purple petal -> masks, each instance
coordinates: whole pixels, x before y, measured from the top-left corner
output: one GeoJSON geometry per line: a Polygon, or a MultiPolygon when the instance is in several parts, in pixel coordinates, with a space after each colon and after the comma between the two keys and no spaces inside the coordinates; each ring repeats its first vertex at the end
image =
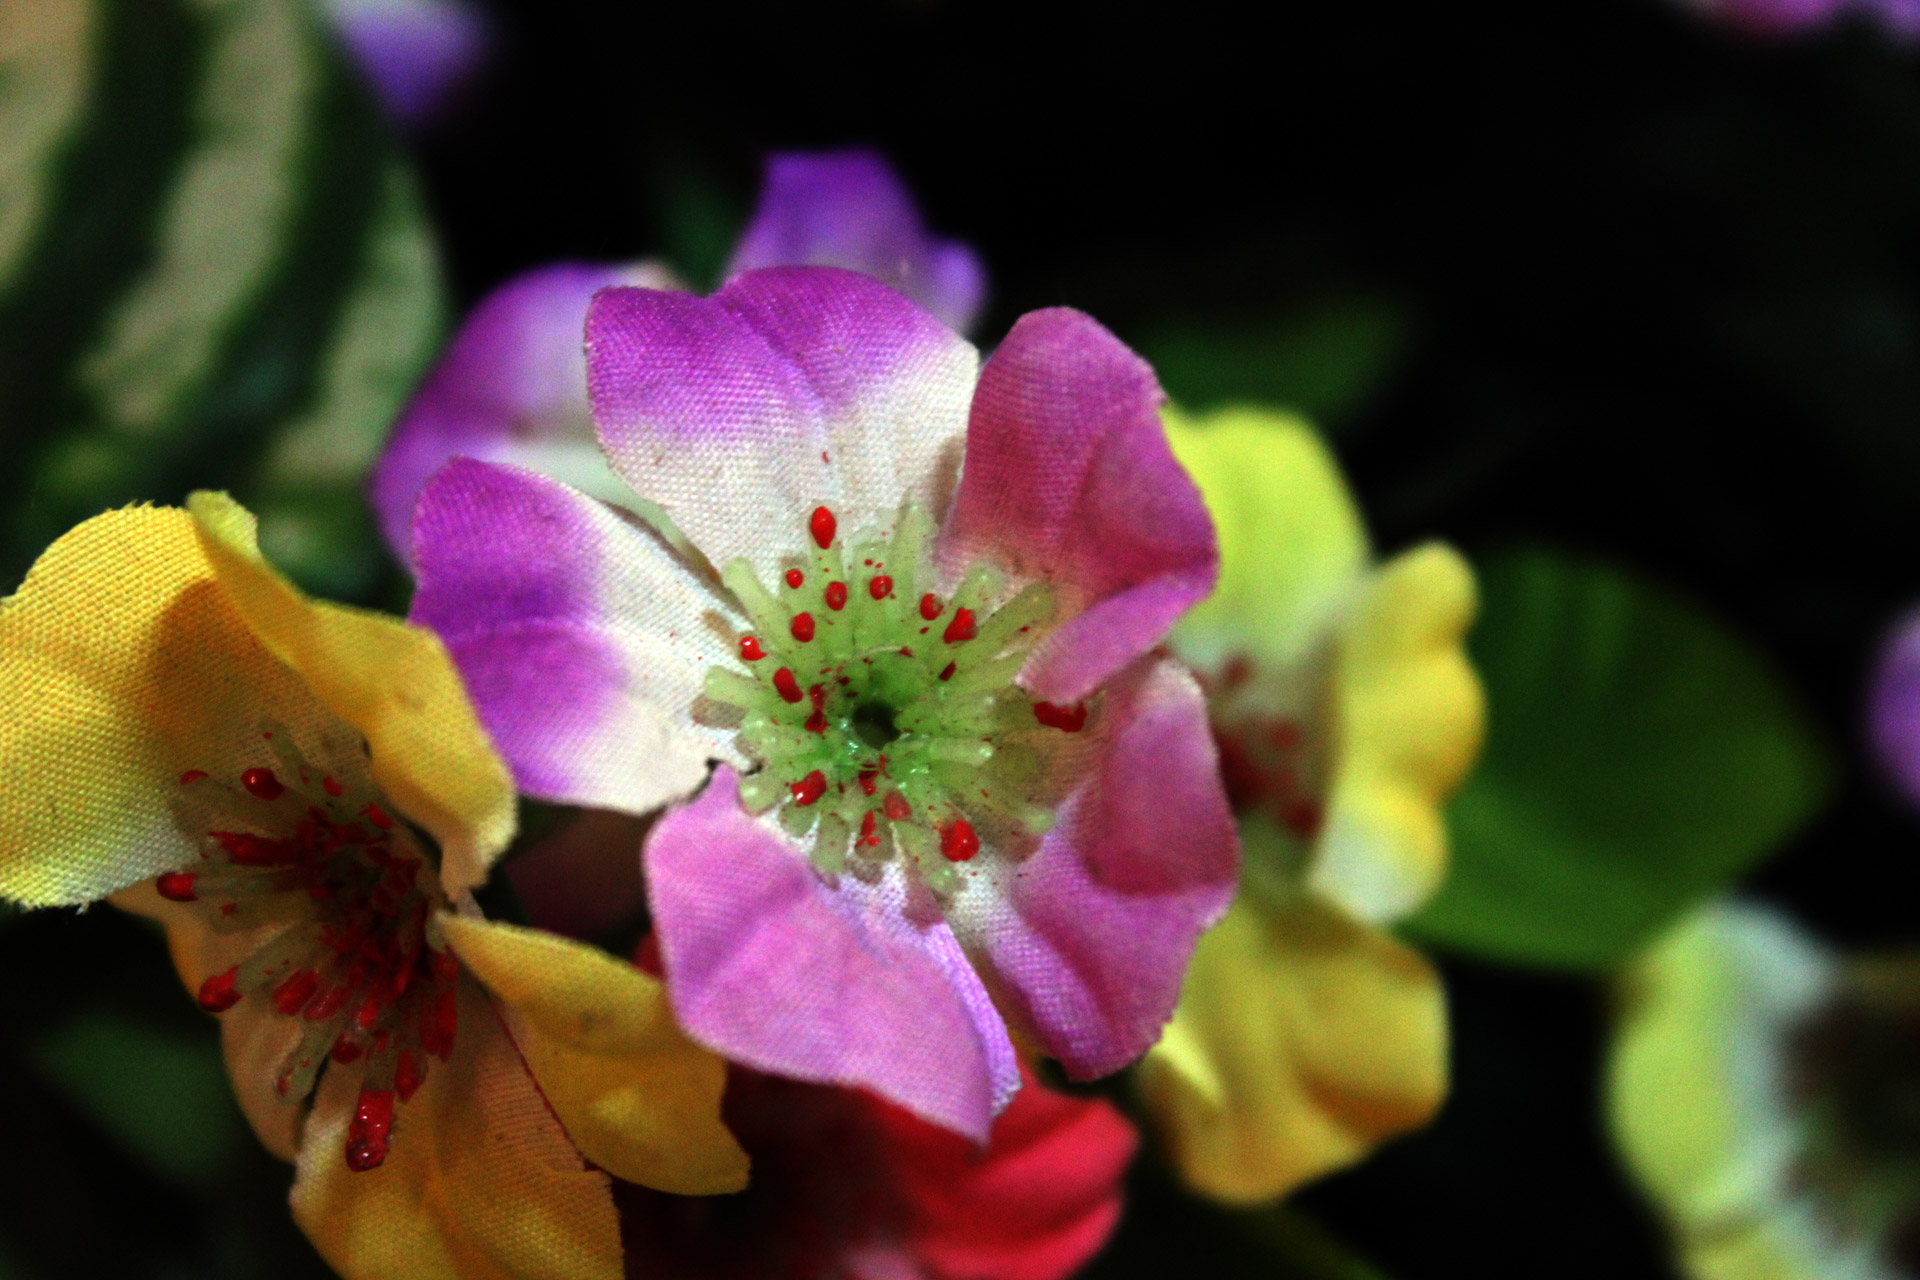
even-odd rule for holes
{"type": "Polygon", "coordinates": [[[392,121],[411,129],[429,121],[485,59],[489,31],[481,13],[465,0],[326,0],[323,9],[392,121]]]}
{"type": "Polygon", "coordinates": [[[1876,668],[1871,691],[1869,720],[1871,736],[1881,763],[1888,776],[1911,801],[1920,805],[1920,611],[1915,611],[1896,624],[1886,641],[1876,668]]]}
{"type": "Polygon", "coordinates": [[[662,549],[656,538],[587,496],[532,472],[458,458],[438,472],[421,493],[413,535],[419,582],[410,618],[440,634],[457,664],[478,712],[524,792],[544,799],[643,814],[698,787],[711,757],[734,758],[719,736],[690,718],[708,666],[728,657],[731,634],[707,621],[720,607],[695,575],[662,549]]]}
{"type": "Polygon", "coordinates": [[[625,487],[607,491],[611,478],[599,454],[587,398],[584,329],[588,306],[597,289],[620,284],[670,285],[665,269],[645,263],[626,267],[560,263],[528,272],[497,288],[475,308],[399,420],[372,474],[371,499],[391,549],[406,563],[414,503],[427,478],[451,457],[462,456],[527,465],[590,490],[595,496],[616,500],[625,487]]]}
{"type": "Polygon", "coordinates": [[[736,775],[723,765],[701,797],[661,818],[646,843],[645,870],[673,1006],[688,1033],[720,1054],[759,1070],[803,1080],[870,1089],[929,1121],[984,1142],[1005,1084],[1000,1064],[1010,1058],[1005,1029],[979,994],[977,977],[957,985],[949,967],[957,946],[944,922],[916,928],[905,923],[897,903],[846,875],[831,887],[813,871],[804,854],[740,808],[736,775]],[[994,1025],[981,1026],[982,1010],[994,1025]]]}
{"type": "Polygon", "coordinates": [[[907,188],[881,154],[859,148],[825,153],[787,153],[771,155],[759,204],[728,265],[727,276],[759,268],[792,265],[836,266],[862,272],[902,291],[956,331],[967,331],[977,316],[985,291],[985,275],[977,257],[967,245],[930,236],[907,188]]]}
{"type": "Polygon", "coordinates": [[[965,468],[955,506],[942,537],[941,559],[951,572],[981,555],[995,558],[1024,574],[1052,580],[1068,619],[1037,647],[1021,674],[1021,683],[1042,699],[1072,703],[1161,641],[1177,617],[1212,590],[1219,561],[1213,526],[1197,488],[1171,453],[1157,411],[1164,398],[1150,368],[1089,316],[1066,308],[1024,315],[983,369],[968,425],[965,468]]]}
{"type": "Polygon", "coordinates": [[[645,498],[661,504],[681,531],[718,567],[745,556],[768,583],[786,556],[804,549],[808,517],[817,505],[829,505],[848,534],[868,522],[887,529],[903,497],[938,511],[956,466],[978,359],[972,347],[902,295],[862,275],[830,268],[785,268],[744,274],[710,298],[640,289],[607,289],[595,297],[588,319],[589,384],[600,441],[616,470],[645,498]]]}
{"type": "Polygon", "coordinates": [[[1174,1007],[1198,935],[1224,915],[1238,885],[1238,836],[1222,786],[1201,693],[1190,675],[1167,660],[1151,659],[1132,667],[1110,686],[1100,713],[1116,726],[1086,775],[1058,812],[1057,823],[1007,889],[1007,903],[984,922],[981,935],[1004,997],[1038,1029],[1043,1046],[1077,1079],[1105,1075],[1132,1062],[1157,1040],[1174,1007]]]}

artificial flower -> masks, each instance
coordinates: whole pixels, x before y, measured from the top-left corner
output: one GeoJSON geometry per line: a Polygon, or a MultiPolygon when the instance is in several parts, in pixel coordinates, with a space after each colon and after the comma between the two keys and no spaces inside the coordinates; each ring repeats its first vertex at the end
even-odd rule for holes
{"type": "Polygon", "coordinates": [[[1667,1222],[1683,1272],[1700,1280],[1896,1280],[1920,1270],[1920,1138],[1912,1105],[1920,1084],[1920,961],[1912,954],[1840,955],[1773,910],[1749,904],[1718,903],[1689,916],[1626,971],[1619,984],[1619,1019],[1608,1075],[1612,1131],[1625,1160],[1667,1222]]]}
{"type": "MultiPolygon", "coordinates": [[[[403,562],[411,562],[408,540],[415,499],[428,477],[451,457],[462,456],[529,467],[605,500],[635,507],[646,517],[659,516],[610,471],[595,441],[581,340],[589,302],[599,289],[613,286],[680,287],[662,263],[643,262],[624,266],[563,263],[532,270],[502,285],[478,305],[400,419],[373,472],[370,495],[389,545],[403,562]]],[[[859,270],[896,285],[958,328],[971,320],[984,290],[982,269],[971,249],[928,235],[909,194],[882,157],[870,151],[855,149],[817,154],[779,153],[768,159],[766,186],[730,267],[730,274],[758,266],[817,264],[859,270]]]]}
{"type": "Polygon", "coordinates": [[[405,129],[417,129],[433,121],[483,63],[491,40],[487,22],[471,0],[319,0],[319,6],[391,121],[405,129]]]}
{"type": "Polygon", "coordinates": [[[1216,543],[1200,496],[1167,449],[1150,369],[1085,314],[1057,309],[1023,317],[983,368],[973,347],[901,294],[848,270],[785,267],[742,275],[712,297],[620,287],[597,294],[587,320],[591,396],[602,448],[639,497],[659,504],[702,561],[583,493],[527,470],[456,459],[427,484],[415,516],[416,620],[440,632],[524,792],[547,800],[640,814],[673,804],[646,838],[644,872],[675,1010],[693,1037],[748,1067],[800,1079],[869,1088],[928,1120],[982,1140],[1020,1080],[1002,1008],[1077,1079],[1112,1072],[1144,1053],[1170,1014],[1194,939],[1223,912],[1237,878],[1237,846],[1198,686],[1155,650],[1174,621],[1213,586],[1216,543]]]}
{"type": "Polygon", "coordinates": [[[1245,853],[1239,894],[1224,921],[1201,940],[1170,1028],[1143,1065],[1141,1084],[1184,1178],[1202,1193],[1237,1202],[1270,1198],[1359,1158],[1384,1138],[1426,1122],[1443,1096],[1447,1077],[1444,994],[1432,966],[1382,929],[1422,903],[1439,883],[1447,851],[1441,805],[1475,757],[1483,725],[1482,691],[1461,647],[1476,601],[1471,571],[1452,549],[1431,543],[1375,565],[1359,515],[1325,446],[1303,421],[1274,412],[1232,409],[1201,420],[1166,414],[1173,451],[1198,482],[1220,534],[1220,586],[1173,630],[1171,649],[1201,676],[1245,853]]]}
{"type": "Polygon", "coordinates": [[[745,1159],[718,1119],[725,1066],[678,1032],[656,980],[581,944],[481,918],[470,896],[514,831],[514,790],[437,640],[394,619],[306,600],[258,556],[253,518],[223,495],[198,493],[184,509],[132,508],[95,517],[54,543],[0,614],[0,896],[29,907],[84,904],[105,898],[164,924],[181,978],[221,1023],[225,1057],[242,1110],[267,1148],[296,1164],[292,1210],[323,1255],[346,1276],[615,1276],[621,1251],[608,1173],[689,1194],[733,1190],[745,1181],[745,1159]]]}

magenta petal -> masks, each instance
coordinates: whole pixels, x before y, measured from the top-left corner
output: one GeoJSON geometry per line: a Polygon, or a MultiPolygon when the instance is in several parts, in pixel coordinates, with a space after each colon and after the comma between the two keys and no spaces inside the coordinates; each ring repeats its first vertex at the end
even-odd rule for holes
{"type": "Polygon", "coordinates": [[[709,299],[642,289],[608,289],[596,296],[588,317],[589,386],[601,443],[613,465],[640,496],[662,504],[681,531],[719,568],[743,556],[770,582],[783,557],[804,548],[808,515],[821,503],[830,506],[849,535],[863,524],[887,525],[904,497],[934,510],[957,463],[978,360],[972,347],[904,296],[864,276],[832,268],[784,268],[743,274],[709,299]]]}
{"type": "MultiPolygon", "coordinates": [[[[553,474],[556,468],[541,465],[540,455],[570,446],[600,469],[586,389],[584,330],[588,306],[596,290],[610,285],[668,281],[659,268],[559,264],[524,273],[492,292],[468,316],[443,357],[404,411],[372,473],[371,500],[390,546],[405,563],[415,500],[428,477],[453,456],[522,463],[553,474]]],[[[578,483],[581,477],[565,473],[559,477],[578,483]]],[[[596,496],[614,497],[595,488],[596,496]]]]}
{"type": "Polygon", "coordinates": [[[858,148],[824,153],[783,153],[769,157],[761,200],[728,265],[728,277],[757,268],[790,265],[836,266],[861,272],[901,290],[953,329],[965,332],[976,317],[985,292],[985,275],[976,255],[966,245],[930,236],[907,188],[884,158],[871,150],[858,148]]]}
{"type": "Polygon", "coordinates": [[[1875,670],[1869,707],[1869,726],[1878,758],[1887,775],[1910,801],[1920,805],[1920,611],[1903,618],[1890,633],[1875,670]]]}
{"type": "Polygon", "coordinates": [[[1005,997],[1021,1008],[1071,1076],[1082,1079],[1108,1074],[1132,1062],[1157,1040],[1174,1007],[1198,935],[1224,915],[1238,885],[1239,850],[1236,828],[1222,786],[1202,695],[1191,676],[1167,660],[1149,659],[1129,669],[1109,687],[1101,712],[1116,728],[1059,812],[1056,825],[1009,885],[1007,903],[982,924],[983,940],[1005,997]]]}
{"type": "Polygon", "coordinates": [[[728,658],[728,638],[707,621],[719,608],[700,580],[660,547],[658,540],[598,502],[536,473],[458,458],[434,475],[418,501],[414,546],[419,582],[410,617],[443,637],[484,723],[524,792],[540,798],[642,814],[691,791],[704,778],[709,758],[733,756],[718,734],[690,720],[708,666],[728,658]]]}
{"type": "Polygon", "coordinates": [[[902,921],[897,907],[847,875],[831,887],[814,872],[802,853],[740,807],[736,775],[723,765],[700,798],[663,816],[646,842],[645,873],[675,1013],[692,1036],[728,1058],[763,1071],[807,1081],[866,1088],[943,1127],[985,1142],[1002,1084],[974,1013],[939,955],[955,946],[944,922],[917,929],[902,921]]]}
{"type": "Polygon", "coordinates": [[[942,560],[950,569],[988,555],[1027,575],[1051,579],[1069,619],[1036,648],[1021,674],[1021,683],[1042,699],[1068,703],[1084,697],[1107,677],[1161,641],[1177,617],[1211,591],[1219,561],[1213,526],[1195,484],[1171,454],[1157,411],[1164,398],[1150,368],[1093,319],[1070,309],[1052,309],[1024,315],[982,371],[968,426],[965,466],[956,503],[942,537],[942,560]]]}

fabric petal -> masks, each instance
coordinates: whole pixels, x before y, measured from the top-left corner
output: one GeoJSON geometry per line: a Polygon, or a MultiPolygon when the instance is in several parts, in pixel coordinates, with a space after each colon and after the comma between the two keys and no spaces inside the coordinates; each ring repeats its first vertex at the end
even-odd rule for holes
{"type": "Polygon", "coordinates": [[[399,809],[433,835],[442,852],[441,880],[448,894],[457,894],[482,882],[490,865],[511,839],[516,819],[513,779],[492,747],[443,645],[430,632],[381,615],[307,599],[260,557],[253,515],[223,494],[199,492],[188,499],[202,548],[222,590],[262,644],[297,673],[328,710],[365,735],[374,782],[399,809]]]}
{"type": "MultiPolygon", "coordinates": [[[[263,1145],[275,1156],[291,1163],[296,1157],[299,1134],[308,1110],[307,1099],[288,1099],[273,1087],[281,1066],[299,1042],[306,1028],[301,1020],[284,1016],[267,1000],[243,1000],[219,1016],[223,1054],[232,1086],[241,1110],[263,1145]]],[[[238,965],[285,926],[279,925],[225,935],[211,930],[204,909],[163,899],[151,880],[116,892],[110,899],[115,907],[160,923],[165,928],[170,955],[186,990],[196,993],[207,978],[238,965]]]]}
{"type": "Polygon", "coordinates": [[[615,1280],[622,1275],[622,1250],[608,1176],[585,1168],[486,1000],[474,984],[461,982],[455,1047],[448,1063],[436,1063],[417,1093],[396,1109],[390,1153],[378,1168],[351,1172],[343,1156],[348,1126],[356,1110],[361,1072],[331,1068],[324,1075],[302,1140],[291,1199],[294,1217],[328,1263],[349,1280],[600,1280],[615,1280]]]}
{"type": "Polygon", "coordinates": [[[742,274],[710,298],[640,289],[608,289],[597,295],[587,319],[589,384],[600,441],[615,468],[641,497],[658,504],[716,567],[744,557],[768,584],[784,560],[808,549],[807,518],[817,505],[828,505],[848,534],[869,523],[887,533],[903,498],[932,513],[942,510],[955,473],[978,359],[975,349],[905,297],[867,277],[833,268],[783,268],[742,274]]]}
{"type": "Polygon", "coordinates": [[[1191,474],[1205,500],[1219,537],[1220,575],[1215,591],[1178,622],[1170,639],[1175,653],[1202,672],[1215,674],[1236,657],[1248,658],[1256,667],[1294,671],[1314,657],[1349,606],[1368,568],[1369,548],[1361,518],[1334,459],[1318,435],[1300,418],[1269,410],[1233,409],[1191,419],[1168,407],[1162,414],[1173,454],[1191,474]]]}
{"type": "Polygon", "coordinates": [[[887,1161],[899,1192],[911,1209],[906,1250],[938,1276],[992,1277],[996,1280],[1064,1280],[1098,1252],[1120,1220],[1123,1177],[1138,1144],[1132,1125],[1108,1102],[1056,1094],[1025,1072],[1022,1089],[995,1124],[986,1151],[875,1100],[875,1120],[888,1141],[887,1161]]]}
{"type": "Polygon", "coordinates": [[[1436,973],[1420,955],[1305,894],[1277,903],[1250,892],[1241,895],[1223,921],[1201,939],[1166,1036],[1147,1055],[1140,1078],[1142,1093],[1164,1129],[1174,1162],[1191,1187],[1218,1200],[1253,1202],[1280,1197],[1312,1178],[1352,1164],[1388,1137],[1413,1129],[1432,1118],[1448,1082],[1445,996],[1436,973]]]}
{"type": "Polygon", "coordinates": [[[1484,691],[1465,651],[1465,637],[1478,600],[1472,570],[1456,551],[1431,543],[1389,561],[1369,580],[1337,642],[1332,733],[1336,758],[1327,814],[1307,883],[1361,919],[1377,923],[1400,919],[1429,898],[1444,876],[1448,848],[1443,806],[1477,757],[1486,722],[1484,691]]]}
{"type": "Polygon", "coordinates": [[[691,1042],[675,1025],[661,982],[595,948],[532,929],[464,917],[448,917],[443,923],[452,950],[502,1005],[507,1025],[541,1089],[575,1145],[587,1159],[620,1179],[682,1195],[713,1195],[740,1190],[747,1184],[747,1157],[719,1118],[727,1068],[722,1060],[691,1042]]]}
{"type": "MultiPolygon", "coordinates": [[[[899,905],[863,888],[849,875],[830,887],[816,875],[802,852],[741,809],[735,772],[722,766],[700,798],[661,817],[647,841],[644,865],[673,1006],[691,1035],[736,1062],[789,1078],[870,1089],[933,1123],[984,1142],[997,1098],[992,1059],[964,998],[926,940],[897,925],[899,905]]],[[[947,925],[932,922],[923,932],[945,946],[947,925]]]]}
{"type": "Polygon", "coordinates": [[[404,563],[411,563],[410,533],[415,503],[428,478],[454,456],[524,465],[613,502],[628,494],[598,450],[588,401],[584,333],[589,303],[598,289],[622,284],[667,289],[677,285],[661,264],[643,262],[626,266],[562,263],[529,271],[500,286],[474,309],[400,418],[371,476],[370,497],[391,550],[404,563]]]}
{"type": "Polygon", "coordinates": [[[736,631],[708,586],[653,535],[588,496],[525,470],[457,459],[436,474],[419,501],[414,537],[419,582],[410,617],[443,638],[485,723],[523,792],[544,799],[643,814],[693,790],[705,776],[709,758],[737,759],[721,733],[694,721],[706,669],[732,652],[736,631]]]}
{"type": "Polygon", "coordinates": [[[728,278],[753,269],[792,265],[834,266],[861,272],[898,289],[956,331],[966,332],[977,315],[985,292],[985,273],[976,255],[966,245],[930,236],[907,188],[881,154],[862,147],[821,153],[785,153],[769,156],[761,198],[726,268],[728,278]]]}
{"type": "Polygon", "coordinates": [[[955,504],[941,537],[939,555],[949,576],[982,557],[995,559],[1023,576],[1051,580],[1066,621],[1036,647],[1021,673],[1020,682],[1040,698],[1065,703],[1080,700],[1115,672],[1159,643],[1178,617],[1211,591],[1219,564],[1214,531],[1201,496],[1169,448],[1157,411],[1164,398],[1149,366],[1090,317],[1062,307],[1023,315],[982,371],[968,424],[965,467],[955,504]]]}
{"type": "Polygon", "coordinates": [[[63,535],[39,558],[18,592],[0,607],[0,768],[11,784],[0,791],[0,895],[26,906],[78,905],[197,859],[197,846],[176,827],[170,803],[175,782],[191,768],[232,777],[258,760],[256,728],[277,719],[310,746],[342,732],[340,724],[291,671],[263,647],[221,590],[187,512],[166,508],[130,508],[97,516],[63,535]]]}
{"type": "Polygon", "coordinates": [[[1007,886],[1005,903],[976,924],[1000,986],[993,988],[1037,1029],[1040,1043],[1077,1080],[1117,1071],[1145,1052],[1173,1012],[1183,974],[1198,937],[1228,909],[1238,879],[1239,841],[1221,784],[1202,697],[1191,676],[1167,660],[1138,663],[1108,688],[1100,714],[1114,727],[1057,813],[1056,824],[1007,886]]]}

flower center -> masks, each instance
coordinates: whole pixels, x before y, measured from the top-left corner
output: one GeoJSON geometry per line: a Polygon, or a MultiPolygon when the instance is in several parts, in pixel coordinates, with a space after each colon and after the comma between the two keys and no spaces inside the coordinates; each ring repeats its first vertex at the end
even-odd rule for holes
{"type": "Polygon", "coordinates": [[[289,1103],[308,1096],[327,1062],[343,1067],[363,1060],[363,1086],[344,1152],[349,1167],[359,1172],[382,1164],[388,1150],[395,1100],[406,1102],[424,1081],[430,1058],[448,1059],[455,1034],[457,963],[440,943],[434,917],[446,904],[423,839],[389,814],[369,780],[342,782],[307,765],[284,728],[264,731],[267,761],[225,780],[194,769],[181,777],[175,819],[201,842],[201,859],[190,868],[158,877],[158,892],[172,901],[197,904],[213,932],[227,934],[264,929],[271,935],[241,963],[204,981],[197,995],[202,1008],[221,1014],[244,999],[268,1002],[277,1014],[303,1023],[301,1038],[275,1069],[274,1088],[289,1103]]]}
{"type": "Polygon", "coordinates": [[[1236,815],[1263,814],[1304,841],[1316,837],[1324,819],[1325,767],[1324,748],[1316,717],[1311,714],[1276,714],[1254,684],[1252,663],[1245,657],[1235,657],[1217,674],[1205,680],[1210,721],[1218,750],[1223,783],[1236,815]]]}
{"type": "Polygon", "coordinates": [[[749,629],[738,638],[742,670],[715,667],[706,677],[706,697],[737,710],[742,750],[765,766],[742,781],[742,801],[755,814],[777,809],[780,826],[797,841],[811,838],[811,860],[828,877],[847,871],[871,882],[897,851],[928,888],[944,899],[965,886],[961,865],[989,845],[1047,831],[1052,810],[1038,802],[1062,737],[1083,730],[1089,709],[1033,701],[1013,680],[1053,616],[1052,591],[1038,582],[1009,595],[1003,575],[989,565],[972,566],[947,600],[934,593],[926,557],[932,529],[925,515],[909,503],[889,538],[870,528],[843,542],[831,509],[819,506],[807,523],[810,546],[790,562],[771,591],[743,559],[727,566],[721,576],[747,616],[749,629]]]}

